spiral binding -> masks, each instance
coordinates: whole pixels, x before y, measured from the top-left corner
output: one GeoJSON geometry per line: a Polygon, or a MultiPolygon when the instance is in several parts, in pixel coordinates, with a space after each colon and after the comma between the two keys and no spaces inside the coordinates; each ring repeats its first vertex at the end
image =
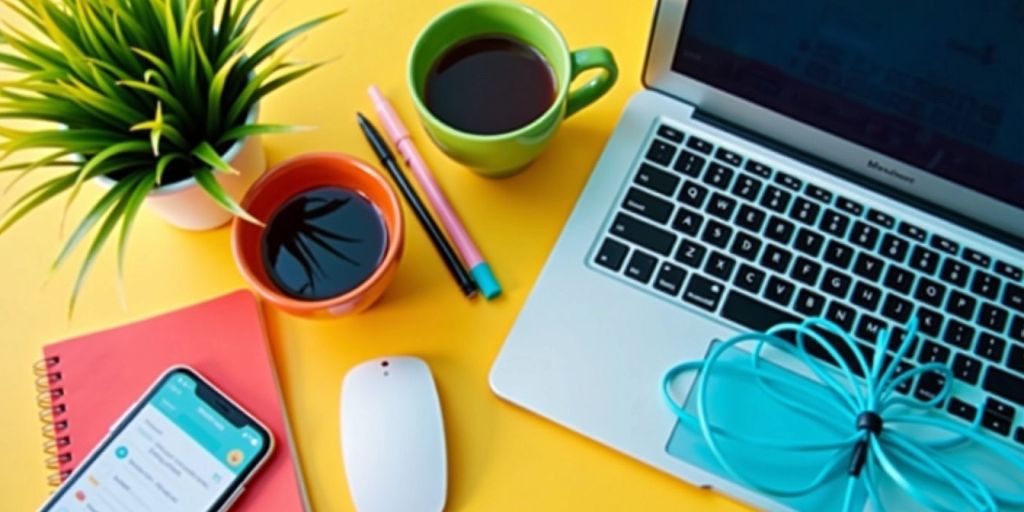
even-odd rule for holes
{"type": "Polygon", "coordinates": [[[54,472],[47,476],[48,485],[58,486],[70,475],[71,469],[61,469],[71,461],[71,454],[64,451],[70,444],[70,436],[61,434],[68,429],[68,421],[62,417],[66,411],[66,405],[60,401],[64,394],[64,389],[60,384],[63,376],[57,368],[60,362],[59,356],[38,360],[33,366],[37,396],[38,416],[42,424],[41,431],[44,438],[43,451],[48,456],[45,460],[46,468],[54,472]]]}

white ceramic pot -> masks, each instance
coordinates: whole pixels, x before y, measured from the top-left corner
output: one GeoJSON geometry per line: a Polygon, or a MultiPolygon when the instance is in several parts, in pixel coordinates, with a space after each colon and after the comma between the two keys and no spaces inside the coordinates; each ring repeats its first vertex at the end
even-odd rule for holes
{"type": "MultiPolygon", "coordinates": [[[[232,219],[234,215],[215,202],[193,178],[184,180],[154,189],[143,202],[171,225],[187,230],[199,231],[212,229],[225,225],[232,219]]],[[[266,170],[266,159],[260,137],[252,136],[238,141],[221,157],[236,170],[238,174],[219,172],[214,173],[218,183],[239,203],[251,184],[266,170]]],[[[114,185],[115,181],[106,177],[100,177],[95,180],[103,187],[109,189],[114,185]]],[[[249,117],[248,122],[255,122],[257,110],[255,107],[249,117]]]]}

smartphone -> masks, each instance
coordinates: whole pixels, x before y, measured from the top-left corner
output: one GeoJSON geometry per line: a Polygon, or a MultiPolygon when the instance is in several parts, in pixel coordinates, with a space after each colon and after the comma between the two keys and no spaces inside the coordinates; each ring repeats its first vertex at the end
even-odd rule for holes
{"type": "Polygon", "coordinates": [[[194,370],[185,366],[175,366],[166,371],[150,388],[114,425],[109,433],[39,510],[52,512],[102,511],[106,512],[165,511],[226,511],[243,491],[244,487],[272,452],[274,444],[271,432],[251,415],[194,370]]]}

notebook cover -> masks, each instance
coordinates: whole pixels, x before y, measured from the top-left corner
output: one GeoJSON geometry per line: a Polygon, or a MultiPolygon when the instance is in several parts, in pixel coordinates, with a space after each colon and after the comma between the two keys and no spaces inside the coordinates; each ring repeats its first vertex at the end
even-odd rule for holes
{"type": "Polygon", "coordinates": [[[272,358],[263,328],[259,305],[249,291],[239,291],[228,295],[147,320],[49,345],[43,348],[45,360],[50,361],[51,391],[63,390],[53,402],[55,422],[65,426],[56,432],[57,438],[66,438],[66,444],[58,447],[61,472],[69,472],[103,439],[108,430],[163,372],[174,364],[187,364],[214,383],[267,426],[274,436],[275,448],[270,458],[249,483],[246,490],[232,510],[241,511],[301,511],[308,507],[297,458],[293,450],[289,429],[272,358]]]}

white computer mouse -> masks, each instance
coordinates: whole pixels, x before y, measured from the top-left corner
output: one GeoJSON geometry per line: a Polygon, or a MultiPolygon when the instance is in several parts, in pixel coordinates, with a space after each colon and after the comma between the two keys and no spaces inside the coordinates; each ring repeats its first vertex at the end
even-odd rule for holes
{"type": "Polygon", "coordinates": [[[352,499],[358,512],[437,512],[442,510],[446,502],[447,480],[446,447],[441,409],[433,377],[425,362],[415,357],[402,356],[376,359],[360,364],[349,371],[342,384],[340,410],[341,442],[344,466],[352,499]]]}

